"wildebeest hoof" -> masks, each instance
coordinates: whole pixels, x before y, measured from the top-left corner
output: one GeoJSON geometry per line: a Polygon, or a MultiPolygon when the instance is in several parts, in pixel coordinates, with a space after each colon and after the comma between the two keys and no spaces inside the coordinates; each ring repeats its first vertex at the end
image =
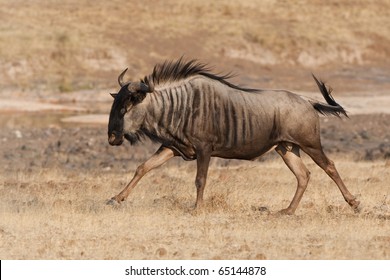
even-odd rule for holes
{"type": "Polygon", "coordinates": [[[357,214],[361,212],[362,208],[360,204],[360,201],[354,200],[354,202],[350,204],[354,212],[357,214]]]}
{"type": "Polygon", "coordinates": [[[118,201],[113,198],[110,199],[106,201],[106,205],[117,206],[119,206],[120,205],[118,201]]]}
{"type": "Polygon", "coordinates": [[[283,209],[278,212],[278,215],[293,215],[294,213],[295,212],[288,208],[284,209],[283,209]]]}

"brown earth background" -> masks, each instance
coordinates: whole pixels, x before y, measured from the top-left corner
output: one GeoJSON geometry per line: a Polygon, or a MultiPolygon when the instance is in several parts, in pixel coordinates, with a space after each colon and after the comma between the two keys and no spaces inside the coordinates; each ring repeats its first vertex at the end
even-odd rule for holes
{"type": "Polygon", "coordinates": [[[0,0],[0,213],[0,259],[363,259],[390,259],[390,174],[390,65],[390,2],[386,0],[370,1],[285,1],[281,0],[205,1],[174,1],[0,0]],[[308,157],[304,160],[312,172],[311,183],[294,217],[277,217],[273,213],[287,206],[295,190],[295,178],[273,152],[253,163],[216,159],[212,161],[206,194],[206,209],[200,213],[191,210],[195,201],[194,164],[175,159],[145,177],[123,205],[113,208],[105,205],[104,201],[119,192],[132,176],[136,167],[156,150],[157,146],[149,142],[132,147],[128,144],[113,148],[107,144],[107,121],[112,99],[108,93],[118,91],[117,76],[125,68],[129,67],[127,79],[137,80],[150,73],[156,63],[181,57],[195,58],[212,66],[216,73],[236,73],[231,82],[257,88],[282,88],[322,100],[310,73],[314,73],[332,86],[334,98],[350,112],[350,118],[321,117],[321,134],[325,151],[334,160],[351,192],[359,196],[363,206],[361,214],[352,214],[333,183],[308,157]]]}

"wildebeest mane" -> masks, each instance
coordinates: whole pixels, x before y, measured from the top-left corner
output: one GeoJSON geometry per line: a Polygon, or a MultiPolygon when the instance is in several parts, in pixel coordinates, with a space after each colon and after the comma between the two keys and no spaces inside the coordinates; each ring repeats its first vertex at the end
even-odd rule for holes
{"type": "Polygon", "coordinates": [[[187,62],[181,58],[176,61],[166,61],[162,64],[156,64],[151,75],[145,77],[142,81],[144,83],[151,88],[154,88],[154,86],[165,83],[179,81],[196,75],[200,75],[220,82],[232,88],[243,91],[248,92],[256,92],[261,91],[257,89],[245,88],[231,83],[227,80],[235,76],[230,73],[222,75],[212,73],[210,68],[207,64],[201,63],[196,60],[191,60],[187,62]]]}

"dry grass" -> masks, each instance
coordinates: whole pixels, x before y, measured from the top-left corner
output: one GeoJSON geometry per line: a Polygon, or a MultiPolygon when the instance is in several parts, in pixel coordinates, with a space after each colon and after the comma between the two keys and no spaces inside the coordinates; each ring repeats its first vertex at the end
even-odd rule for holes
{"type": "Polygon", "coordinates": [[[0,184],[0,259],[7,259],[389,259],[390,206],[389,189],[390,174],[386,162],[356,162],[341,158],[336,160],[338,168],[352,192],[359,195],[364,208],[360,215],[353,214],[342,198],[337,188],[321,170],[308,161],[308,166],[312,173],[311,183],[295,216],[277,216],[273,214],[288,204],[295,190],[295,179],[279,159],[258,163],[248,163],[221,168],[214,164],[211,168],[205,195],[206,205],[203,211],[192,211],[195,198],[194,177],[194,163],[170,164],[146,176],[124,204],[116,208],[104,204],[105,200],[118,192],[131,176],[108,171],[104,173],[69,174],[56,170],[43,170],[38,174],[19,173],[15,174],[2,174],[0,184]]]}

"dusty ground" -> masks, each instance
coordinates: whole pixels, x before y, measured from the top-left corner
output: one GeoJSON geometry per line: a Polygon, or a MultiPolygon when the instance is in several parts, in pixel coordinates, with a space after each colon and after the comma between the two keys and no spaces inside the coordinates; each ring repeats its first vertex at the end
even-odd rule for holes
{"type": "Polygon", "coordinates": [[[386,259],[390,259],[390,185],[390,83],[388,62],[390,34],[388,1],[354,1],[353,5],[346,1],[295,1],[291,4],[287,1],[165,1],[161,5],[151,1],[138,2],[118,0],[96,4],[92,1],[50,1],[42,5],[40,0],[28,2],[0,0],[0,16],[6,24],[0,30],[0,259],[386,259]],[[255,162],[244,162],[213,159],[206,191],[206,206],[203,212],[193,212],[195,164],[176,159],[146,176],[124,204],[116,208],[106,206],[105,201],[120,191],[132,176],[136,167],[156,150],[157,146],[149,142],[143,145],[112,147],[107,144],[106,126],[112,98],[107,93],[117,90],[116,77],[123,68],[130,67],[128,78],[138,79],[151,72],[153,65],[165,59],[173,59],[184,54],[215,65],[217,71],[233,71],[240,75],[232,81],[255,87],[268,88],[284,88],[322,100],[310,75],[312,71],[326,80],[334,89],[334,98],[350,112],[350,119],[321,117],[321,132],[324,149],[334,161],[351,192],[359,197],[363,206],[361,214],[354,214],[347,206],[333,182],[309,159],[304,159],[312,173],[308,189],[294,217],[280,217],[273,214],[289,204],[295,190],[295,179],[278,156],[272,153],[255,162]]]}

